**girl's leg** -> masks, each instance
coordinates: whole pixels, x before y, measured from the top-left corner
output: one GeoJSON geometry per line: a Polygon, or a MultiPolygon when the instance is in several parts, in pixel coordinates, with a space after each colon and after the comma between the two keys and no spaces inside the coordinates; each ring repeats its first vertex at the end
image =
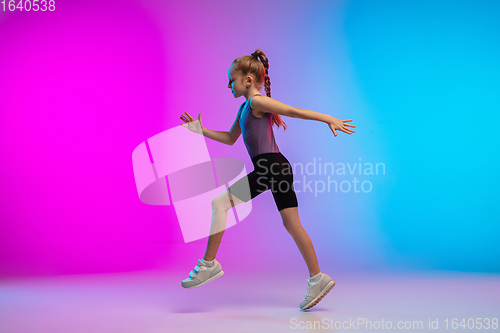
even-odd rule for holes
{"type": "Polygon", "coordinates": [[[311,277],[319,273],[320,273],[319,265],[317,259],[313,245],[311,240],[306,232],[302,226],[299,219],[298,212],[298,207],[288,207],[290,208],[285,208],[280,211],[284,226],[293,238],[299,249],[306,263],[311,277]]]}
{"type": "Polygon", "coordinates": [[[226,189],[224,192],[212,200],[212,219],[210,233],[205,254],[203,260],[210,261],[214,260],[220,244],[223,235],[225,230],[227,217],[227,212],[231,207],[239,204],[244,202],[233,195],[226,189]]]}

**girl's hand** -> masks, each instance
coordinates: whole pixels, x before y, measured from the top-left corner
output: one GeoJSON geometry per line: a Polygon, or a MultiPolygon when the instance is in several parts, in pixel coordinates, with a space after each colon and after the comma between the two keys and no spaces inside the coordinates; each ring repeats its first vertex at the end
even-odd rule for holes
{"type": "Polygon", "coordinates": [[[187,128],[193,132],[198,134],[202,134],[203,136],[203,128],[201,118],[201,113],[199,113],[198,117],[198,121],[196,121],[186,112],[184,113],[187,115],[181,114],[180,119],[184,121],[187,125],[182,124],[180,125],[186,128],[187,128]]]}
{"type": "Polygon", "coordinates": [[[347,124],[344,123],[347,122],[352,121],[352,119],[345,120],[341,120],[337,118],[333,117],[331,117],[331,119],[328,123],[328,124],[330,128],[333,132],[336,137],[337,135],[336,130],[339,130],[349,134],[355,133],[355,131],[351,129],[346,127],[346,126],[355,127],[355,125],[347,124]]]}

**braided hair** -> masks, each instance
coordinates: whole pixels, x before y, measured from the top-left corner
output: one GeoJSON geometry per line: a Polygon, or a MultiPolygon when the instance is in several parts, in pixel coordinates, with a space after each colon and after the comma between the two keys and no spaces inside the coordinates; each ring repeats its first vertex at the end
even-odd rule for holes
{"type": "MultiPolygon", "coordinates": [[[[241,72],[245,76],[249,74],[255,77],[257,89],[258,89],[264,85],[267,97],[271,97],[271,90],[270,88],[271,84],[270,79],[268,73],[269,65],[268,60],[264,53],[261,49],[258,49],[250,55],[247,55],[236,58],[233,62],[235,65],[235,69],[241,72]]],[[[272,113],[272,123],[278,127],[283,126],[284,130],[286,130],[287,126],[279,114],[272,113]]]]}

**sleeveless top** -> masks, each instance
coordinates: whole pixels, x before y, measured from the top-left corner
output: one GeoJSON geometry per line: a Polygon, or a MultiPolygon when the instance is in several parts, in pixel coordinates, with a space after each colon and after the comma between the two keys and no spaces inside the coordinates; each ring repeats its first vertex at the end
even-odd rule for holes
{"type": "Polygon", "coordinates": [[[240,106],[239,115],[239,122],[244,142],[250,157],[252,158],[260,154],[273,152],[277,153],[280,152],[275,140],[272,124],[272,113],[266,112],[260,119],[252,114],[250,105],[253,97],[261,94],[256,94],[240,106]]]}

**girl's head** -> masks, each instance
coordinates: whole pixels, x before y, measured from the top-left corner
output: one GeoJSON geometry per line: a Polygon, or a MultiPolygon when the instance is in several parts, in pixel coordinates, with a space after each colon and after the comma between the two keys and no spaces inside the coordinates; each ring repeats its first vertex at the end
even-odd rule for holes
{"type": "MultiPolygon", "coordinates": [[[[261,87],[264,86],[267,96],[271,98],[270,83],[270,79],[268,75],[268,69],[269,67],[268,60],[262,50],[258,49],[253,53],[259,58],[256,58],[252,55],[246,55],[235,59],[231,65],[228,71],[229,82],[228,86],[232,91],[235,97],[238,97],[242,95],[246,92],[252,93],[252,90],[259,93],[261,87]]],[[[272,113],[272,122],[279,128],[281,124],[286,131],[287,126],[278,114],[272,113]]]]}

